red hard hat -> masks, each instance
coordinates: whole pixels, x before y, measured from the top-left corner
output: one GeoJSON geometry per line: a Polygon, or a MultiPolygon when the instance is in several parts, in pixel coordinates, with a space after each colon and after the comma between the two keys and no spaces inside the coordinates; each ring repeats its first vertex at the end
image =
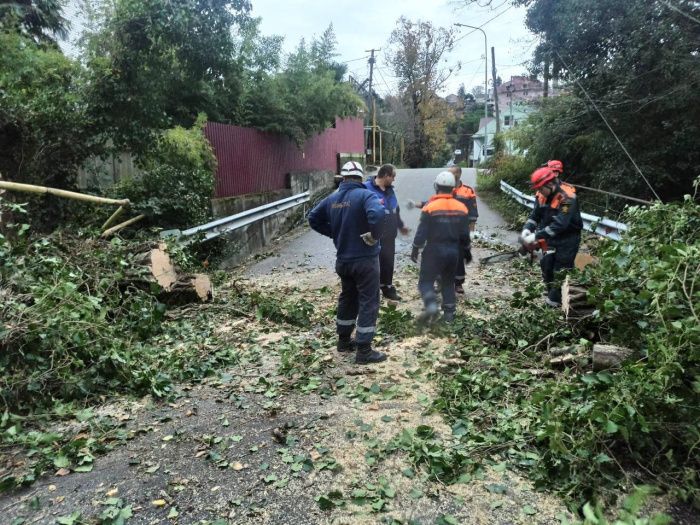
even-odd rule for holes
{"type": "Polygon", "coordinates": [[[549,182],[557,178],[557,173],[552,168],[548,167],[540,167],[533,172],[530,177],[531,185],[532,189],[538,189],[540,188],[549,182]]]}
{"type": "Polygon", "coordinates": [[[563,173],[564,168],[563,163],[559,160],[549,160],[546,165],[546,166],[555,171],[559,173],[563,173]]]}

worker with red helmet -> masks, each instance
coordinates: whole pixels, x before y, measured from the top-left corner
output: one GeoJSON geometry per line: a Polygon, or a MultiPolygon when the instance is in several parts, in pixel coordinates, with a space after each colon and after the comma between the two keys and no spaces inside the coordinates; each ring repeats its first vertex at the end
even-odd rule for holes
{"type": "Polygon", "coordinates": [[[561,305],[561,287],[553,285],[556,274],[562,270],[573,268],[575,259],[580,243],[583,224],[574,186],[559,181],[559,176],[563,171],[563,164],[559,161],[549,161],[546,165],[535,170],[531,175],[531,187],[537,190],[535,204],[521,232],[520,240],[523,245],[533,248],[539,245],[543,252],[543,256],[540,262],[544,281],[549,291],[545,300],[547,305],[556,307],[561,305]]]}

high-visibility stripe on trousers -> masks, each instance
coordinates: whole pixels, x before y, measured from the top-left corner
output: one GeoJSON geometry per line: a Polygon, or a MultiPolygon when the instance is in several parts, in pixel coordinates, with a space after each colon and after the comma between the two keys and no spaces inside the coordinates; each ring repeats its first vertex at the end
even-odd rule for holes
{"type": "Polygon", "coordinates": [[[379,256],[375,256],[351,262],[344,262],[336,261],[336,272],[341,280],[341,292],[338,299],[336,326],[338,335],[344,337],[351,335],[354,327],[356,332],[355,341],[359,344],[371,342],[376,331],[376,324],[379,307],[379,256]]]}

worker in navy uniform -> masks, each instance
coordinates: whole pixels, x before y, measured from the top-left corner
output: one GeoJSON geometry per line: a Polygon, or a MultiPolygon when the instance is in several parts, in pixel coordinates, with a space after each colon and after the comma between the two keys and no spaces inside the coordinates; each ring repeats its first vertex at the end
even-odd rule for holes
{"type": "MultiPolygon", "coordinates": [[[[461,182],[462,170],[461,166],[453,166],[448,169],[454,176],[456,183],[455,187],[453,191],[453,196],[467,207],[468,213],[468,225],[470,232],[474,232],[478,216],[477,197],[473,188],[461,182]]],[[[457,294],[464,294],[464,290],[463,285],[465,280],[466,274],[465,258],[463,254],[458,259],[454,286],[457,294]]]]}
{"type": "Polygon", "coordinates": [[[572,269],[580,244],[583,225],[575,189],[573,186],[560,181],[558,175],[564,170],[560,161],[558,165],[540,167],[531,174],[531,187],[537,190],[535,205],[526,222],[520,237],[521,243],[531,249],[539,245],[544,255],[540,261],[543,279],[547,287],[547,296],[544,301],[548,306],[557,307],[561,305],[561,286],[553,284],[557,274],[563,270],[572,269]]]}
{"type": "Polygon", "coordinates": [[[359,163],[350,161],[343,165],[341,172],[343,179],[337,191],[324,199],[310,212],[308,218],[311,228],[321,234],[332,238],[337,250],[336,271],[341,280],[341,292],[338,299],[336,326],[338,337],[337,349],[341,352],[357,351],[355,362],[362,365],[386,360],[386,355],[372,349],[371,343],[376,331],[376,324],[379,307],[379,241],[385,217],[384,208],[375,194],[364,187],[362,182],[363,170],[359,163]],[[351,338],[354,328],[356,333],[355,340],[351,338]]]}
{"type": "Polygon", "coordinates": [[[420,250],[423,250],[420,268],[418,288],[424,303],[424,310],[419,317],[419,322],[430,323],[436,320],[439,311],[435,286],[435,282],[439,277],[441,284],[443,318],[444,322],[452,322],[455,316],[456,302],[454,280],[459,256],[471,259],[470,236],[468,226],[468,211],[465,205],[453,197],[455,178],[448,170],[437,174],[434,186],[436,192],[422,208],[419,224],[413,243],[411,258],[416,263],[420,250]]]}
{"type": "Polygon", "coordinates": [[[393,283],[393,279],[395,259],[395,244],[398,231],[403,235],[407,235],[410,231],[404,224],[401,218],[399,204],[393,187],[393,183],[397,175],[396,168],[391,164],[383,164],[376,175],[365,182],[365,187],[375,193],[384,207],[385,215],[384,227],[380,239],[381,249],[379,254],[380,274],[380,288],[384,297],[389,300],[397,301],[401,300],[393,283]]]}

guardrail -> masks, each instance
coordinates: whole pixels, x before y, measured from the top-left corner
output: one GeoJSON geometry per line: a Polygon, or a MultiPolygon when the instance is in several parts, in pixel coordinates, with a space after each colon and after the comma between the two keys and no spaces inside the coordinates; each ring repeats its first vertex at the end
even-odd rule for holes
{"type": "Polygon", "coordinates": [[[177,230],[168,230],[161,232],[161,237],[175,237],[184,238],[183,243],[187,244],[196,241],[194,236],[203,233],[202,242],[216,238],[224,234],[241,228],[265,218],[307,202],[311,199],[308,191],[276,201],[198,226],[183,231],[177,230]]]}
{"type": "MultiPolygon", "coordinates": [[[[581,213],[581,215],[585,229],[597,235],[617,241],[621,239],[621,235],[628,230],[627,225],[623,223],[585,213],[581,213]]],[[[501,180],[500,185],[501,190],[518,202],[530,208],[534,208],[535,197],[531,195],[527,195],[501,180]]]]}

